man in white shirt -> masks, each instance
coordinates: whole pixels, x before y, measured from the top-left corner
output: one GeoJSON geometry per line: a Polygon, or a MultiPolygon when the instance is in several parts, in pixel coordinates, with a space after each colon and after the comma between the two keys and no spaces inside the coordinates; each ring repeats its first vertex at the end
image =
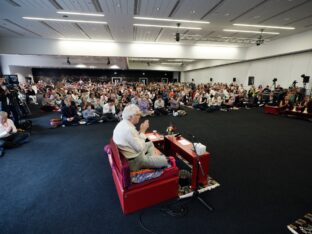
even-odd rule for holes
{"type": "Polygon", "coordinates": [[[8,118],[7,112],[1,111],[0,112],[0,156],[1,158],[4,154],[4,148],[12,148],[20,145],[24,143],[29,137],[29,133],[23,133],[17,132],[17,130],[12,120],[8,118]]]}
{"type": "Polygon", "coordinates": [[[105,122],[109,122],[118,121],[118,119],[116,115],[116,110],[114,102],[114,100],[110,99],[108,99],[107,103],[103,105],[103,113],[102,120],[105,122]]]}
{"type": "Polygon", "coordinates": [[[139,123],[141,114],[140,110],[135,104],[131,104],[126,106],[122,114],[123,120],[118,123],[114,130],[113,137],[114,142],[116,143],[121,153],[127,158],[131,172],[137,170],[144,168],[162,168],[168,166],[168,162],[166,156],[158,156],[154,155],[154,147],[152,142],[145,142],[146,138],[145,133],[149,126],[149,121],[145,120],[140,126],[140,131],[138,132],[134,126],[139,123]]]}
{"type": "Polygon", "coordinates": [[[167,115],[168,113],[169,112],[165,109],[165,105],[164,100],[163,100],[161,95],[158,95],[157,99],[155,101],[154,105],[155,115],[159,115],[162,114],[167,115]]]}

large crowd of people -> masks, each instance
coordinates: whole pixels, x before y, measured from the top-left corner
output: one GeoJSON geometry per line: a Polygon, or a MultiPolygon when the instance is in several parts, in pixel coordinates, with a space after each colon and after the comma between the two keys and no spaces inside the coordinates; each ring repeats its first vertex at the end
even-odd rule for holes
{"type": "MultiPolygon", "coordinates": [[[[77,81],[67,81],[47,82],[40,80],[34,84],[21,83],[14,88],[19,98],[8,98],[10,92],[4,83],[4,79],[0,79],[0,95],[1,111],[9,113],[15,125],[19,125],[17,116],[20,115],[10,107],[13,101],[18,99],[23,103],[28,103],[39,104],[42,111],[49,112],[55,111],[60,113],[60,120],[56,126],[66,126],[84,124],[88,125],[97,123],[114,122],[119,122],[122,118],[122,112],[127,105],[134,104],[139,108],[142,117],[148,116],[171,115],[176,116],[181,115],[185,115],[187,111],[187,107],[206,112],[225,111],[237,110],[241,108],[249,109],[253,107],[262,106],[266,104],[274,106],[279,106],[285,110],[311,114],[312,112],[312,102],[311,97],[307,95],[304,89],[293,86],[285,89],[279,85],[267,86],[260,85],[257,87],[253,85],[247,87],[234,83],[227,84],[223,83],[217,83],[195,84],[194,82],[186,83],[171,83],[151,82],[147,84],[139,82],[107,83],[85,79],[77,81]]],[[[7,137],[3,129],[3,136],[7,137]]]]}
{"type": "Polygon", "coordinates": [[[211,83],[194,85],[194,83],[162,83],[152,82],[148,84],[138,83],[97,83],[89,80],[85,81],[82,80],[74,82],[67,82],[47,83],[40,81],[35,85],[33,85],[33,89],[42,94],[41,109],[44,111],[57,111],[61,112],[62,122],[62,126],[77,125],[80,123],[91,124],[101,122],[121,121],[121,114],[123,109],[129,104],[134,104],[139,107],[143,117],[146,116],[174,114],[174,116],[178,115],[180,109],[184,106],[207,112],[237,110],[241,108],[247,109],[267,104],[275,106],[287,107],[290,111],[296,108],[296,110],[308,113],[312,113],[312,103],[309,96],[305,96],[303,90],[297,87],[290,87],[285,89],[278,85],[273,87],[260,85],[256,87],[253,85],[246,88],[242,85],[234,83],[229,84],[221,83],[211,83]]]}

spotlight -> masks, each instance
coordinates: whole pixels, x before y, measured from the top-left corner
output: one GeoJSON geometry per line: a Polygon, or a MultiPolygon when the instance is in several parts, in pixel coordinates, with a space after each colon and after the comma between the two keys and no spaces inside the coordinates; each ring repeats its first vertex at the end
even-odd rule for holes
{"type": "Polygon", "coordinates": [[[175,35],[175,39],[177,43],[178,42],[180,41],[180,34],[178,30],[180,26],[180,23],[177,23],[177,31],[175,35]]]}
{"type": "Polygon", "coordinates": [[[180,41],[180,33],[178,31],[175,35],[175,39],[177,43],[178,42],[180,41]]]}
{"type": "Polygon", "coordinates": [[[256,41],[256,45],[259,46],[264,43],[263,35],[262,34],[264,30],[265,29],[261,29],[261,33],[257,40],[256,41]]]}
{"type": "Polygon", "coordinates": [[[307,75],[303,74],[300,76],[303,78],[303,82],[304,84],[309,83],[310,76],[305,76],[307,75]]]}
{"type": "Polygon", "coordinates": [[[273,83],[276,83],[277,79],[278,78],[274,78],[273,81],[273,83]]]}

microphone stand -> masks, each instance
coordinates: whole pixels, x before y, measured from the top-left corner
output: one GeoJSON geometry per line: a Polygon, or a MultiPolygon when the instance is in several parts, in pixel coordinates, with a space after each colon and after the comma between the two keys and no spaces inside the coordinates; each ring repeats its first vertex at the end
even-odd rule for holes
{"type": "Polygon", "coordinates": [[[209,211],[213,211],[213,207],[207,203],[204,199],[200,197],[199,188],[199,182],[198,184],[199,178],[199,173],[201,172],[203,176],[204,174],[204,172],[200,161],[200,157],[197,153],[196,151],[194,139],[195,137],[192,135],[193,140],[192,145],[193,143],[194,152],[196,156],[196,186],[194,191],[193,192],[192,198],[194,198],[200,201],[209,211]]]}

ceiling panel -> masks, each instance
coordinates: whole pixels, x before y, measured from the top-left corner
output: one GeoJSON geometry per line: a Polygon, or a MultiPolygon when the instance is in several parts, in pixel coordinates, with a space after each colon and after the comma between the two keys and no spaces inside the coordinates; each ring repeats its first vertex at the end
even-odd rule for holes
{"type": "Polygon", "coordinates": [[[46,21],[47,24],[54,28],[66,37],[71,38],[83,38],[88,39],[75,25],[71,23],[53,22],[46,21]]]}
{"type": "Polygon", "coordinates": [[[134,0],[128,0],[130,1],[124,0],[99,0],[99,2],[103,10],[104,14],[108,14],[109,16],[120,15],[131,15],[133,14],[134,0]]]}
{"type": "Polygon", "coordinates": [[[297,21],[308,16],[312,17],[312,1],[309,1],[302,5],[293,9],[288,12],[286,12],[283,14],[278,15],[278,16],[271,19],[269,20],[270,24],[285,25],[283,24],[292,25],[292,24],[287,22],[289,21],[289,22],[297,21]]]}
{"type": "Polygon", "coordinates": [[[233,19],[238,17],[238,16],[252,8],[262,2],[264,1],[262,0],[240,0],[239,4],[239,6],[237,1],[226,0],[217,8],[212,12],[206,16],[203,20],[207,20],[213,22],[222,22],[226,21],[228,22],[233,19]]]}
{"type": "Polygon", "coordinates": [[[269,23],[271,22],[266,20],[280,13],[296,6],[305,2],[307,0],[297,0],[293,1],[285,0],[269,0],[271,1],[267,1],[263,4],[258,7],[257,7],[235,20],[235,23],[243,23],[256,24],[263,21],[267,24],[271,24],[269,23]]]}
{"type": "Polygon", "coordinates": [[[9,28],[4,26],[0,26],[0,36],[23,36],[23,34],[16,32],[9,28]]]}
{"type": "Polygon", "coordinates": [[[109,33],[107,32],[106,25],[88,24],[79,24],[79,25],[84,32],[88,35],[89,35],[91,39],[97,39],[110,40],[112,39],[109,33]]]}
{"type": "Polygon", "coordinates": [[[139,13],[140,16],[151,17],[160,17],[167,18],[177,2],[177,0],[142,0],[144,1],[140,1],[140,11],[139,9],[140,15],[139,13]]]}
{"type": "Polygon", "coordinates": [[[55,9],[55,8],[49,1],[45,0],[14,0],[14,2],[15,2],[21,6],[21,8],[25,8],[40,9],[55,9]]]}
{"type": "Polygon", "coordinates": [[[60,34],[50,28],[45,26],[45,25],[38,21],[26,21],[20,18],[19,19],[11,20],[14,23],[28,30],[38,34],[42,36],[43,37],[51,38],[60,37],[60,34]]]}
{"type": "Polygon", "coordinates": [[[41,36],[36,30],[36,32],[26,28],[22,26],[21,26],[15,22],[11,20],[7,19],[4,19],[0,21],[0,24],[6,28],[7,28],[19,34],[30,37],[39,37],[41,36]]]}
{"type": "Polygon", "coordinates": [[[195,20],[199,20],[209,11],[221,0],[208,0],[210,1],[204,0],[198,0],[196,1],[182,1],[181,5],[172,17],[173,18],[190,19],[195,20]]]}
{"type": "Polygon", "coordinates": [[[69,11],[87,12],[96,12],[96,10],[94,4],[93,5],[92,0],[58,0],[57,2],[61,5],[64,10],[69,11]]]}
{"type": "Polygon", "coordinates": [[[137,26],[136,35],[136,41],[155,41],[161,29],[159,28],[151,28],[148,30],[138,27],[137,26]]]}

